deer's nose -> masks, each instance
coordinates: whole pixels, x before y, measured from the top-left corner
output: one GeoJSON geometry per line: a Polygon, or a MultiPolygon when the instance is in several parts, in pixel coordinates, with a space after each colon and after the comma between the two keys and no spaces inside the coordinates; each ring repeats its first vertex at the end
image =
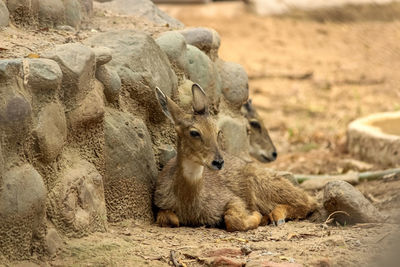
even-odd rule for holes
{"type": "Polygon", "coordinates": [[[212,166],[216,169],[221,170],[223,166],[224,162],[224,160],[222,159],[217,159],[212,161],[212,166]]]}
{"type": "Polygon", "coordinates": [[[276,159],[278,155],[276,151],[275,151],[273,152],[272,153],[272,157],[274,161],[276,159]]]}

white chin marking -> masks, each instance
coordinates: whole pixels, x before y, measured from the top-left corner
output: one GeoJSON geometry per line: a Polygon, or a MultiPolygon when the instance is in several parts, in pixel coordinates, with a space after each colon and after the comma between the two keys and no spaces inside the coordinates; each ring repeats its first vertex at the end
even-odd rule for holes
{"type": "Polygon", "coordinates": [[[183,164],[183,175],[187,180],[192,181],[196,181],[203,177],[202,176],[204,168],[204,166],[189,160],[184,160],[182,166],[183,164]]]}

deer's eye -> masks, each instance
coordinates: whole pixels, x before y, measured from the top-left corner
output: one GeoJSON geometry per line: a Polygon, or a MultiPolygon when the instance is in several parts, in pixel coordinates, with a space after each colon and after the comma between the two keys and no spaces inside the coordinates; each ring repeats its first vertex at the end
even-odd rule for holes
{"type": "Polygon", "coordinates": [[[254,120],[252,121],[250,121],[250,123],[251,127],[257,130],[261,130],[261,126],[259,122],[254,120]]]}
{"type": "Polygon", "coordinates": [[[201,135],[200,134],[197,130],[190,130],[190,136],[196,138],[200,138],[201,135]]]}

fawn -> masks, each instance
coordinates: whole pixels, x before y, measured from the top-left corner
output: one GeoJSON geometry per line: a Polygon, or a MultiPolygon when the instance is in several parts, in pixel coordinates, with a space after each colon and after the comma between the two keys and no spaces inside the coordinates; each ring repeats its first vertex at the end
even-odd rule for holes
{"type": "Polygon", "coordinates": [[[259,161],[264,163],[269,162],[275,161],[278,155],[275,147],[269,135],[268,131],[264,125],[260,117],[255,109],[252,104],[250,98],[247,102],[242,105],[241,111],[244,116],[249,122],[249,138],[250,144],[249,149],[250,155],[259,161]]]}
{"type": "Polygon", "coordinates": [[[316,206],[314,200],[303,191],[295,187],[283,177],[275,176],[256,164],[246,162],[238,158],[223,153],[219,148],[218,144],[222,134],[217,128],[215,120],[208,112],[206,95],[200,85],[194,84],[192,88],[193,98],[192,103],[194,114],[185,114],[182,109],[163,93],[160,89],[156,88],[156,95],[164,113],[173,121],[177,135],[177,156],[169,161],[160,173],[157,180],[154,198],[155,204],[159,209],[157,216],[157,223],[161,226],[177,227],[181,225],[196,226],[204,225],[213,226],[225,225],[227,231],[243,231],[256,228],[260,225],[270,222],[278,224],[284,223],[286,219],[305,218],[316,206]]]}

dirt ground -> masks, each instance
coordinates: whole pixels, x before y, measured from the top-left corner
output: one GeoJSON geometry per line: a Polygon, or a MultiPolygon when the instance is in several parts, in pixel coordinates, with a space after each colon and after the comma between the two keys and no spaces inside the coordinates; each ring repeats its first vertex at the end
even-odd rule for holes
{"type": "MultiPolygon", "coordinates": [[[[206,5],[163,5],[163,9],[189,26],[203,26],[215,28],[221,36],[222,42],[219,56],[224,60],[237,62],[243,65],[249,74],[251,96],[269,129],[279,153],[278,160],[267,166],[286,171],[315,174],[327,173],[336,174],[358,169],[347,160],[352,158],[346,150],[346,126],[356,118],[377,112],[400,110],[400,4],[393,4],[383,7],[373,6],[304,13],[299,11],[280,17],[259,17],[246,12],[241,2],[218,2],[206,5]]],[[[357,186],[383,214],[389,216],[389,223],[369,224],[358,224],[353,226],[327,225],[307,221],[289,222],[279,227],[267,226],[243,233],[228,233],[222,229],[199,228],[187,228],[167,229],[132,221],[109,225],[108,233],[97,233],[81,239],[66,239],[64,248],[56,258],[44,262],[39,259],[32,261],[41,265],[60,266],[167,266],[172,264],[170,258],[171,251],[175,251],[175,258],[184,266],[202,266],[211,264],[210,255],[218,252],[220,248],[231,248],[232,258],[240,263],[255,263],[260,259],[286,264],[297,263],[307,266],[359,266],[367,264],[379,266],[375,261],[376,257],[387,261],[391,247],[396,247],[395,233],[399,233],[399,225],[395,223],[395,216],[400,210],[400,180],[396,178],[364,183],[357,186]],[[237,253],[241,249],[247,253],[237,253]]],[[[123,17],[117,17],[97,11],[95,19],[77,34],[49,29],[23,31],[13,27],[1,32],[0,58],[23,56],[40,51],[55,44],[81,40],[97,32],[115,28],[140,28],[148,25],[123,17]]],[[[372,164],[369,169],[379,169],[382,167],[372,164]]]]}

